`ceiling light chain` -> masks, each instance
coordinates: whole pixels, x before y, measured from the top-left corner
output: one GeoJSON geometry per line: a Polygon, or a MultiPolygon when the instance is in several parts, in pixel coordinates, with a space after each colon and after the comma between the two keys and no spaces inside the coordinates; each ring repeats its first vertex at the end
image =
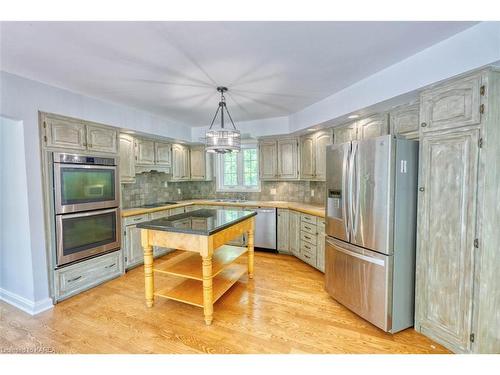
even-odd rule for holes
{"type": "Polygon", "coordinates": [[[229,90],[225,87],[221,87],[217,87],[217,91],[221,93],[221,99],[218,107],[210,125],[209,129],[206,134],[206,151],[212,153],[220,153],[239,152],[241,145],[241,137],[240,132],[236,127],[231,116],[226,104],[224,93],[229,90]],[[224,119],[224,110],[225,110],[233,127],[234,130],[225,128],[224,119]],[[220,128],[213,129],[214,123],[220,111],[220,128]]]}

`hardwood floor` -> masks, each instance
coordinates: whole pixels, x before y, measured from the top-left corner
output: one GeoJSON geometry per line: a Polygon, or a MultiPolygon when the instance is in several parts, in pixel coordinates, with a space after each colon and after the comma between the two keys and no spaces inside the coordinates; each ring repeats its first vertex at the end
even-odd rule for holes
{"type": "MultiPolygon", "coordinates": [[[[170,300],[156,299],[153,308],[145,307],[143,267],[139,267],[118,278],[58,304],[52,309],[34,317],[0,301],[0,353],[31,350],[62,353],[448,353],[446,349],[411,329],[392,335],[383,332],[357,316],[330,298],[323,289],[323,274],[291,256],[255,252],[255,279],[248,281],[245,276],[215,304],[213,326],[205,326],[202,309],[170,300]]],[[[179,282],[175,277],[155,276],[157,286],[179,282]]],[[[174,253],[154,262],[158,263],[176,255],[174,253]]]]}

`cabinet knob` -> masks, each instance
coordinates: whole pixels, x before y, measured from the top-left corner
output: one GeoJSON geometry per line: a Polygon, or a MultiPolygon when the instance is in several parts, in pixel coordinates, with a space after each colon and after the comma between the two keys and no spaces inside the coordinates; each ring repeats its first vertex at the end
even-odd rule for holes
{"type": "Polygon", "coordinates": [[[421,127],[425,127],[428,125],[424,122],[422,122],[421,125],[421,127]]]}
{"type": "Polygon", "coordinates": [[[419,190],[420,192],[424,192],[425,188],[424,187],[420,187],[419,190]]]}

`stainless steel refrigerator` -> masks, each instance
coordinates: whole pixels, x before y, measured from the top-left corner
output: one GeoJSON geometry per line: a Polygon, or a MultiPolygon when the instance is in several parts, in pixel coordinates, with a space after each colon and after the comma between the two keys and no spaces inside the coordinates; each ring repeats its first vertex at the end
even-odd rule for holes
{"type": "Polygon", "coordinates": [[[401,139],[388,135],[361,141],[354,141],[327,147],[326,156],[327,163],[326,186],[327,197],[325,259],[325,288],[333,298],[384,331],[393,333],[412,326],[414,321],[414,293],[418,151],[418,142],[401,139]]]}

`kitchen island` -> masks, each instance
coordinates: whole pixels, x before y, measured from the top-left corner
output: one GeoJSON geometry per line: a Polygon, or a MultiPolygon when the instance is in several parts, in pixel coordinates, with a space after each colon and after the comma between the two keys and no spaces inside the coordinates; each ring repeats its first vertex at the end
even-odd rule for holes
{"type": "Polygon", "coordinates": [[[206,324],[211,325],[213,318],[213,304],[247,271],[249,279],[253,277],[255,212],[250,210],[206,209],[193,211],[141,223],[136,226],[141,229],[141,241],[144,252],[145,289],[146,305],[152,308],[155,296],[166,298],[202,307],[206,324]],[[160,267],[155,268],[153,262],[153,246],[157,246],[182,250],[182,253],[160,267]],[[183,282],[169,290],[154,290],[154,274],[172,275],[185,278],[183,282]],[[248,236],[248,243],[247,247],[230,246],[225,244],[246,232],[248,236]],[[248,252],[247,267],[234,263],[239,257],[248,252]]]}

